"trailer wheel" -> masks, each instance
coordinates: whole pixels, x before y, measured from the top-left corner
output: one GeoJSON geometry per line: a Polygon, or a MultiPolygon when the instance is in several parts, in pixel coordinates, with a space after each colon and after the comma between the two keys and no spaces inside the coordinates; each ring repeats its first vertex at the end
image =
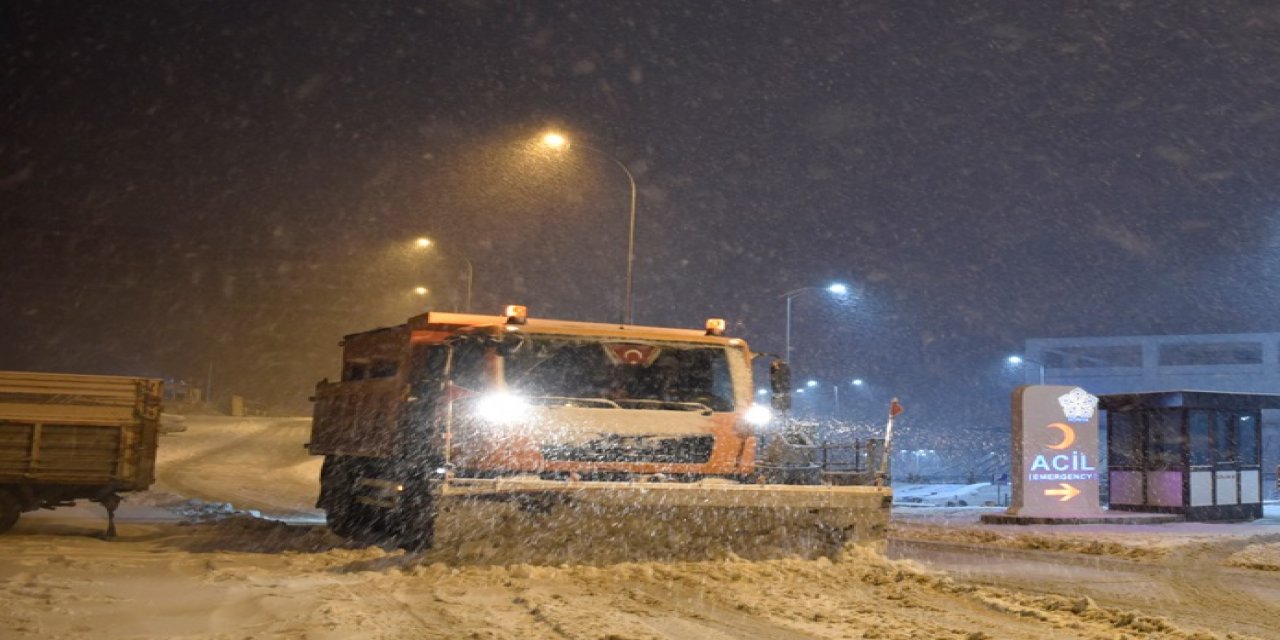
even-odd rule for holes
{"type": "Polygon", "coordinates": [[[21,505],[18,500],[10,491],[4,490],[0,490],[0,533],[7,531],[15,525],[19,518],[21,511],[21,505]]]}

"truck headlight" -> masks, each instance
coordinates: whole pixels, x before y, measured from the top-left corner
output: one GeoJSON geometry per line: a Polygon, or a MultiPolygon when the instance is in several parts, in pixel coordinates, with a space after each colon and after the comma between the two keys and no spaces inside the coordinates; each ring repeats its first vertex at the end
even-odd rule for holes
{"type": "Polygon", "coordinates": [[[480,418],[488,422],[500,424],[508,424],[521,421],[529,417],[531,404],[524,398],[518,395],[507,393],[491,393],[478,398],[474,407],[475,414],[480,418]]]}
{"type": "Polygon", "coordinates": [[[772,413],[768,407],[761,405],[753,405],[747,409],[743,415],[743,419],[750,424],[759,427],[765,426],[772,420],[772,413]]]}

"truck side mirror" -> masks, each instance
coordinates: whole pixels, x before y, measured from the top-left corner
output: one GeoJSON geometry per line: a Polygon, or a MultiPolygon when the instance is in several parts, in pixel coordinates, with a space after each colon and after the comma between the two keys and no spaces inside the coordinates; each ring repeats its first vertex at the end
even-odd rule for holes
{"type": "Polygon", "coordinates": [[[792,405],[791,388],[791,371],[789,365],[781,360],[774,360],[770,365],[770,379],[772,395],[772,409],[781,412],[790,410],[792,405]]]}

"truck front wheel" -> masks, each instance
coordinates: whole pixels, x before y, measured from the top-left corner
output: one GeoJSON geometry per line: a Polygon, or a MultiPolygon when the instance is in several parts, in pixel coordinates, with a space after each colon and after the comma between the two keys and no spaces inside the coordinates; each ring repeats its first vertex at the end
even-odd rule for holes
{"type": "Polygon", "coordinates": [[[21,511],[21,505],[16,497],[8,490],[0,489],[0,533],[7,531],[15,525],[19,518],[21,511]]]}

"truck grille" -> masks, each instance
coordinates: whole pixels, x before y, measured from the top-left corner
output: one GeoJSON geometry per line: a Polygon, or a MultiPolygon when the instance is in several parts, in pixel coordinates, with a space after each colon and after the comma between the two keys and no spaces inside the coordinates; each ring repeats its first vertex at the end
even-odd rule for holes
{"type": "Polygon", "coordinates": [[[713,436],[666,437],[656,436],[628,436],[609,434],[600,438],[574,444],[546,445],[541,448],[542,457],[549,461],[581,462],[705,463],[709,460],[714,443],[713,436]]]}

